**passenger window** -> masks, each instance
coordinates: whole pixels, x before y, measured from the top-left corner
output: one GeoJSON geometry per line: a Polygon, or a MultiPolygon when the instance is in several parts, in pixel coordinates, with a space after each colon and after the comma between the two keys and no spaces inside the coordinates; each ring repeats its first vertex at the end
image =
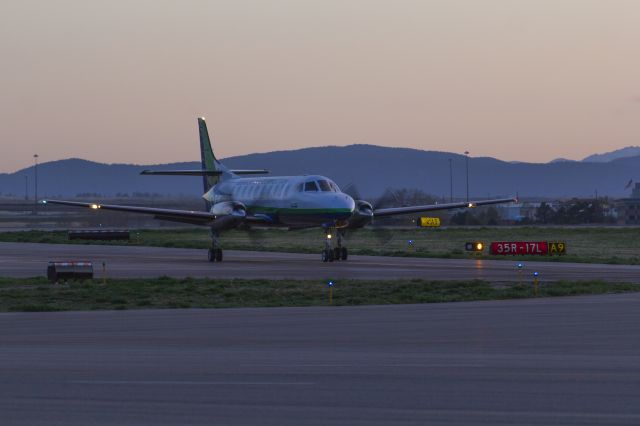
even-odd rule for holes
{"type": "Polygon", "coordinates": [[[310,181],[305,183],[304,188],[305,192],[318,191],[317,185],[316,185],[315,181],[310,181]]]}
{"type": "Polygon", "coordinates": [[[317,181],[321,191],[327,192],[331,192],[332,190],[331,186],[329,185],[328,181],[324,180],[317,181]]]}

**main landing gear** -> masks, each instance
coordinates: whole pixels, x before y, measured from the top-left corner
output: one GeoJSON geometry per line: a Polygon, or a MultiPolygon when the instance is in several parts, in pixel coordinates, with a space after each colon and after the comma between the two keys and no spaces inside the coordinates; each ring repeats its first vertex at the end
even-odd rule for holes
{"type": "Polygon", "coordinates": [[[341,260],[346,261],[348,257],[348,251],[346,247],[342,246],[343,236],[342,232],[338,231],[334,228],[327,228],[326,230],[325,247],[321,254],[322,262],[331,262],[341,260]],[[336,241],[336,245],[334,248],[333,244],[334,238],[336,241]]]}
{"type": "Polygon", "coordinates": [[[208,251],[208,260],[211,262],[221,262],[223,259],[223,254],[222,249],[218,248],[210,248],[208,251]]]}
{"type": "Polygon", "coordinates": [[[212,244],[208,251],[208,260],[211,262],[221,262],[223,259],[223,252],[221,248],[219,248],[219,237],[217,233],[211,231],[212,244]]]}

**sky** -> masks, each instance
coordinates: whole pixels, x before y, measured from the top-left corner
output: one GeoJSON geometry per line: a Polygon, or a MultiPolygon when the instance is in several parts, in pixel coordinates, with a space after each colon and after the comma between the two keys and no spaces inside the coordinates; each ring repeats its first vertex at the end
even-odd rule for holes
{"type": "Polygon", "coordinates": [[[102,162],[147,164],[199,160],[196,117],[206,116],[217,157],[317,146],[361,143],[463,153],[467,149],[472,157],[490,156],[509,161],[545,162],[560,157],[575,159],[640,143],[640,1],[634,0],[239,0],[225,1],[59,0],[53,1],[1,0],[0,9],[0,172],[11,172],[32,164],[36,152],[41,162],[76,157],[102,162]]]}

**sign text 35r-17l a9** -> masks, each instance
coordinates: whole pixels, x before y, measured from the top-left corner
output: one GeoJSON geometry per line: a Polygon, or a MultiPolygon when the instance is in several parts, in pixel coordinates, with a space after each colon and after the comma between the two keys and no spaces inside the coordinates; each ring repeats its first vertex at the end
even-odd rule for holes
{"type": "Polygon", "coordinates": [[[566,244],[562,242],[554,242],[540,241],[532,242],[518,241],[516,242],[492,242],[490,246],[490,253],[494,255],[544,255],[565,254],[566,250],[566,244]]]}

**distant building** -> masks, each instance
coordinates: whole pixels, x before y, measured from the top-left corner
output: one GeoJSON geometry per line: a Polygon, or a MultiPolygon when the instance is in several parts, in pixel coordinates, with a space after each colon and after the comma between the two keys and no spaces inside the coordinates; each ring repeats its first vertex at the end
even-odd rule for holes
{"type": "Polygon", "coordinates": [[[640,225],[640,183],[636,183],[632,191],[630,198],[619,199],[616,206],[617,214],[617,223],[623,225],[640,225]]]}

